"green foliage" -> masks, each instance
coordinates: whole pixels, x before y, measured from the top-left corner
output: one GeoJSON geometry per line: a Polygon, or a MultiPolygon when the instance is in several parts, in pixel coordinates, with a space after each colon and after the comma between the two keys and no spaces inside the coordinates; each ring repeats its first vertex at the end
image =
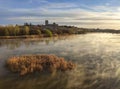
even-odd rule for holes
{"type": "Polygon", "coordinates": [[[15,36],[14,26],[12,25],[8,25],[8,27],[7,25],[5,29],[9,29],[8,30],[10,36],[15,36]]]}
{"type": "Polygon", "coordinates": [[[72,29],[69,29],[68,33],[70,34],[74,34],[75,32],[75,30],[71,28],[72,29]]]}
{"type": "Polygon", "coordinates": [[[5,36],[9,36],[9,33],[8,29],[5,29],[4,32],[5,36]]]}
{"type": "Polygon", "coordinates": [[[4,26],[0,26],[0,36],[14,36],[29,35],[38,35],[45,34],[43,36],[51,37],[56,34],[60,35],[67,34],[83,33],[88,30],[83,29],[80,29],[73,26],[63,26],[53,27],[51,26],[46,28],[46,26],[42,25],[34,25],[26,23],[24,24],[26,25],[20,25],[22,26],[18,25],[14,26],[12,25],[4,26]]]}
{"type": "Polygon", "coordinates": [[[39,29],[37,30],[36,31],[37,35],[41,35],[41,31],[39,29]]]}
{"type": "Polygon", "coordinates": [[[30,30],[28,26],[25,26],[25,28],[23,32],[24,35],[29,35],[30,30]]]}
{"type": "Polygon", "coordinates": [[[45,32],[48,37],[52,37],[53,35],[51,31],[47,29],[46,28],[45,32]]]}
{"type": "Polygon", "coordinates": [[[20,30],[19,26],[15,26],[15,36],[19,35],[20,34],[20,30]]]}

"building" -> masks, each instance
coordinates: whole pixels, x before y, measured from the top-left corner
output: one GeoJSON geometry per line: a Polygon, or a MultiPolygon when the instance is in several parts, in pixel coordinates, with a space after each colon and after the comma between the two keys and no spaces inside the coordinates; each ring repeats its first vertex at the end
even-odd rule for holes
{"type": "Polygon", "coordinates": [[[54,22],[53,24],[49,24],[49,21],[47,20],[45,20],[45,26],[57,26],[59,25],[54,22]]]}
{"type": "Polygon", "coordinates": [[[50,23],[49,22],[48,20],[45,20],[45,24],[46,26],[50,23]]]}
{"type": "Polygon", "coordinates": [[[58,24],[57,24],[54,22],[53,24],[49,24],[49,21],[47,20],[45,20],[45,28],[53,30],[56,30],[58,28],[58,24]]]}

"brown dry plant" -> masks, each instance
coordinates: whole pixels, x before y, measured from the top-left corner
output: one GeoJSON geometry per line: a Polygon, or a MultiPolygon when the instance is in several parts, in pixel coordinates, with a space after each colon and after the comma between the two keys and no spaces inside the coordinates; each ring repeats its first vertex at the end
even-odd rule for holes
{"type": "Polygon", "coordinates": [[[38,72],[49,71],[47,72],[60,71],[65,71],[74,69],[76,65],[70,61],[66,61],[64,58],[58,57],[54,55],[49,55],[43,54],[41,55],[28,55],[16,57],[13,57],[7,60],[7,66],[12,72],[16,72],[21,74],[19,75],[25,75],[29,73],[38,72]]]}

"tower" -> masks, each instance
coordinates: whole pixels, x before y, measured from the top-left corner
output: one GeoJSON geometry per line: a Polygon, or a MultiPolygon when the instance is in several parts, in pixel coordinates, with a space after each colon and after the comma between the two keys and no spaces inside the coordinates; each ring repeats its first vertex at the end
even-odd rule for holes
{"type": "Polygon", "coordinates": [[[48,25],[49,24],[48,20],[45,20],[45,25],[48,25]]]}

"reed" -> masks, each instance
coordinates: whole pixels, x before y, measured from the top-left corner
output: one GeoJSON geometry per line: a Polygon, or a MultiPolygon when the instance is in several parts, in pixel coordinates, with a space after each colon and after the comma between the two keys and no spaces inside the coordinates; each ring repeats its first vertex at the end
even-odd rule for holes
{"type": "Polygon", "coordinates": [[[50,72],[59,71],[64,71],[71,70],[75,68],[75,64],[70,61],[66,61],[64,58],[58,57],[54,55],[48,55],[42,54],[44,55],[28,55],[16,57],[13,57],[7,60],[7,66],[9,70],[10,68],[10,71],[20,73],[20,75],[24,75],[35,72],[41,72],[46,71],[50,72]]]}

